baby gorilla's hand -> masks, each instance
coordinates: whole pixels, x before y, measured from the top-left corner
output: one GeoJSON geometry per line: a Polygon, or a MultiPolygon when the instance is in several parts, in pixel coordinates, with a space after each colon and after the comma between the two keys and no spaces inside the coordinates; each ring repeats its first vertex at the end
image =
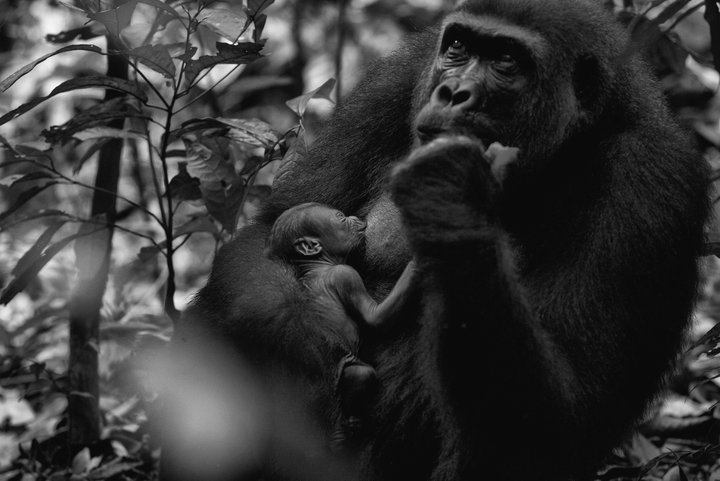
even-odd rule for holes
{"type": "Polygon", "coordinates": [[[491,171],[491,160],[485,157],[485,147],[480,141],[463,136],[450,136],[439,138],[413,151],[408,159],[398,164],[392,172],[390,182],[390,192],[401,213],[410,240],[416,247],[476,240],[484,238],[494,211],[500,185],[491,171]]]}

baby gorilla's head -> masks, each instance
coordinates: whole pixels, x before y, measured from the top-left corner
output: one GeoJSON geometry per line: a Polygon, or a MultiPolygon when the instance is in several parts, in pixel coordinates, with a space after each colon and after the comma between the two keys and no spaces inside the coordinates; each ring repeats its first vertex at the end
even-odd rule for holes
{"type": "Polygon", "coordinates": [[[341,211],[319,203],[304,203],[293,207],[282,213],[275,222],[266,243],[265,255],[292,262],[301,262],[307,260],[324,260],[334,263],[344,263],[349,255],[361,247],[364,241],[365,222],[354,216],[345,216],[341,211]]]}

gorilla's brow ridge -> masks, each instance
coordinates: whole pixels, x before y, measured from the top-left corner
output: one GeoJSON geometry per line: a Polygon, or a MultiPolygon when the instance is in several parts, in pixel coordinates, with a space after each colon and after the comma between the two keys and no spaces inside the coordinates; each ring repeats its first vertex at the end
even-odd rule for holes
{"type": "Polygon", "coordinates": [[[504,19],[492,16],[482,16],[468,19],[468,15],[461,12],[449,14],[443,23],[442,28],[443,33],[440,37],[438,48],[440,48],[445,37],[444,33],[449,29],[459,27],[476,35],[480,35],[490,37],[506,37],[524,45],[526,50],[535,57],[542,57],[548,51],[548,43],[539,32],[530,29],[526,27],[513,24],[504,19]]]}

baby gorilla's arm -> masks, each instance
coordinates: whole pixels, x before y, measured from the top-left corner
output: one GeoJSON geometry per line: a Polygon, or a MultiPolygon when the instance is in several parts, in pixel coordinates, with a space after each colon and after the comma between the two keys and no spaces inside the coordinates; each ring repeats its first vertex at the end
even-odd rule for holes
{"type": "Polygon", "coordinates": [[[410,261],[388,296],[380,303],[375,302],[368,293],[360,276],[356,270],[346,265],[338,266],[334,269],[334,286],[348,313],[358,323],[363,323],[374,328],[388,327],[392,324],[408,301],[413,287],[417,282],[417,267],[415,261],[410,261]]]}

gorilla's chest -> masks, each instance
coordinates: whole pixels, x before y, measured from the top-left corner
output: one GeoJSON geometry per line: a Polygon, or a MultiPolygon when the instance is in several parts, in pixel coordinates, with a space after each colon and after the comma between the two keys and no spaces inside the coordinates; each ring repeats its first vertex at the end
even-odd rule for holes
{"type": "Polygon", "coordinates": [[[367,223],[366,234],[366,249],[364,263],[362,270],[366,283],[371,291],[382,291],[396,279],[410,259],[409,247],[402,227],[402,223],[399,211],[387,195],[383,195],[368,207],[364,217],[367,223]]]}

